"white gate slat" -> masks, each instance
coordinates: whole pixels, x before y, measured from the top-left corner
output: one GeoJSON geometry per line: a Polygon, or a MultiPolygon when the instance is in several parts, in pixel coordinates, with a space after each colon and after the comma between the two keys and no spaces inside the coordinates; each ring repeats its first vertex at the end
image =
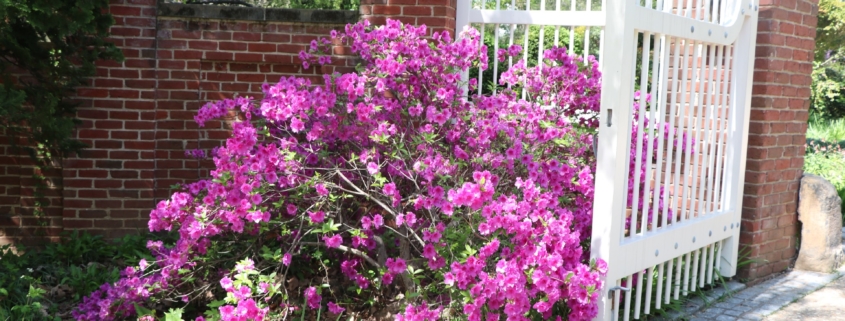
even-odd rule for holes
{"type": "Polygon", "coordinates": [[[687,145],[686,149],[688,152],[688,138],[690,134],[686,127],[688,127],[685,116],[685,110],[688,109],[687,102],[688,92],[686,91],[687,85],[690,61],[688,59],[688,53],[694,45],[691,46],[689,42],[685,39],[682,46],[683,53],[682,62],[679,67],[682,68],[681,85],[678,89],[680,102],[678,106],[678,123],[677,127],[679,132],[675,137],[680,144],[676,147],[674,181],[674,196],[671,209],[675,210],[676,206],[680,206],[677,212],[673,211],[673,223],[678,222],[683,222],[685,218],[684,207],[684,201],[687,194],[684,190],[686,186],[686,179],[685,172],[682,172],[683,164],[686,164],[689,157],[682,158],[682,155],[686,152],[682,146],[687,145]],[[677,203],[676,198],[682,200],[677,203]]]}
{"type": "Polygon", "coordinates": [[[642,270],[636,274],[637,278],[636,283],[636,295],[634,309],[634,319],[640,319],[640,314],[642,302],[642,296],[643,288],[645,283],[644,274],[642,270]]]}
{"type": "MultiPolygon", "coordinates": [[[[695,119],[695,108],[697,104],[698,93],[696,89],[699,81],[701,72],[700,63],[702,48],[701,42],[692,42],[693,58],[689,66],[684,65],[685,71],[689,69],[693,69],[689,79],[689,87],[684,86],[684,88],[689,88],[689,92],[683,95],[685,99],[681,107],[682,114],[686,112],[690,113],[685,117],[681,116],[681,121],[685,124],[684,128],[686,143],[686,148],[684,152],[684,164],[682,174],[683,178],[681,187],[683,191],[682,201],[680,205],[682,210],[681,215],[681,222],[695,218],[691,212],[691,205],[694,200],[691,196],[693,189],[695,177],[691,167],[697,155],[692,153],[693,150],[700,151],[697,147],[698,137],[696,129],[697,125],[695,119]]],[[[684,81],[687,81],[686,76],[684,81]]]]}
{"type": "Polygon", "coordinates": [[[707,264],[707,284],[712,284],[713,282],[713,267],[716,263],[716,257],[714,256],[716,248],[716,243],[713,243],[710,247],[710,255],[707,256],[711,259],[710,260],[707,264]]]}
{"type": "Polygon", "coordinates": [[[654,221],[657,219],[656,215],[649,215],[649,211],[651,204],[657,202],[657,197],[653,195],[655,191],[659,191],[659,178],[656,179],[652,178],[652,168],[657,168],[653,166],[653,155],[655,151],[655,139],[662,139],[657,135],[659,127],[657,122],[658,110],[662,111],[663,107],[658,104],[657,99],[659,82],[659,71],[658,66],[662,65],[663,57],[666,53],[663,47],[663,36],[655,33],[654,38],[655,49],[652,52],[652,65],[649,89],[647,91],[651,100],[648,119],[649,119],[647,147],[646,152],[646,169],[645,176],[648,181],[646,184],[648,188],[653,189],[653,192],[644,191],[643,210],[643,217],[648,218],[648,224],[643,224],[643,233],[647,233],[656,231],[657,225],[654,221]],[[661,41],[657,40],[659,36],[661,41]]]}
{"type": "Polygon", "coordinates": [[[643,314],[650,314],[650,309],[654,276],[655,269],[653,267],[648,269],[646,274],[647,276],[646,290],[644,308],[643,314]]]}
{"type": "MultiPolygon", "coordinates": [[[[611,321],[617,321],[619,318],[620,304],[621,306],[620,295],[620,291],[615,291],[612,293],[613,295],[612,307],[613,306],[611,317],[611,321]]],[[[616,287],[619,288],[621,284],[621,280],[617,280],[616,283],[616,287]]]]}
{"type": "MultiPolygon", "coordinates": [[[[650,119],[661,122],[655,124],[657,136],[657,154],[655,167],[654,192],[653,200],[657,203],[667,203],[667,199],[668,191],[664,190],[667,183],[662,184],[664,148],[665,137],[668,133],[666,128],[661,125],[665,120],[667,112],[667,92],[669,68],[669,59],[671,52],[672,38],[665,35],[661,35],[661,54],[659,74],[659,82],[655,92],[652,93],[652,99],[656,100],[655,108],[657,116],[654,116],[650,119]]],[[[652,215],[657,222],[655,225],[655,232],[658,225],[662,229],[667,229],[666,211],[660,211],[660,206],[652,206],[652,215]]],[[[665,144],[670,149],[672,144],[665,144]]],[[[658,3],[662,6],[662,0],[658,3]]]]}
{"type": "MultiPolygon", "coordinates": [[[[574,25],[570,25],[569,32],[570,30],[569,39],[569,43],[568,50],[574,52],[575,47],[574,43],[575,35],[575,30],[574,32],[575,25],[573,24],[574,25]]],[[[568,12],[576,12],[576,5],[575,0],[570,0],[570,11],[568,12]]],[[[601,24],[604,25],[604,23],[601,24]]]]}
{"type": "Polygon", "coordinates": [[[664,270],[667,263],[663,263],[658,266],[657,278],[656,291],[655,299],[654,301],[656,310],[660,310],[662,306],[663,296],[663,292],[664,270]]]}
{"type": "Polygon", "coordinates": [[[712,190],[713,163],[712,161],[714,157],[716,140],[713,134],[715,133],[714,127],[715,119],[712,118],[715,108],[714,100],[715,88],[718,66],[717,55],[720,46],[714,45],[708,47],[708,52],[710,52],[707,88],[704,94],[705,101],[703,106],[703,110],[705,119],[704,124],[704,138],[702,152],[704,152],[701,159],[704,167],[701,171],[702,178],[699,182],[699,193],[697,198],[699,201],[699,212],[705,215],[711,212],[712,207],[708,198],[712,190]]]}
{"type": "Polygon", "coordinates": [[[691,277],[690,273],[692,257],[691,252],[684,255],[684,276],[682,288],[682,294],[683,296],[687,296],[689,292],[689,285],[691,277]]]}
{"type": "Polygon", "coordinates": [[[674,141],[680,137],[676,126],[677,105],[676,103],[679,96],[679,70],[681,63],[681,56],[680,52],[685,48],[683,44],[685,40],[677,38],[672,38],[675,44],[674,55],[674,62],[672,67],[671,89],[660,96],[665,96],[665,93],[671,93],[669,99],[670,103],[669,124],[669,134],[666,146],[666,166],[664,170],[666,177],[663,185],[665,192],[663,197],[664,201],[664,207],[662,212],[663,220],[663,225],[668,228],[668,224],[674,225],[677,215],[674,209],[674,204],[676,203],[677,193],[672,187],[677,184],[678,177],[672,173],[678,173],[678,170],[672,171],[672,165],[680,162],[672,160],[672,151],[676,147],[674,141]]]}
{"type": "Polygon", "coordinates": [[[690,208],[692,212],[691,217],[697,217],[703,215],[700,205],[702,204],[698,188],[702,180],[701,163],[702,158],[706,150],[706,141],[702,137],[704,130],[702,120],[705,108],[704,103],[704,99],[706,95],[706,85],[709,80],[709,65],[707,62],[707,53],[709,46],[702,43],[697,49],[701,52],[696,83],[696,89],[695,93],[696,97],[695,104],[692,108],[694,115],[690,120],[694,121],[693,128],[693,145],[695,148],[695,154],[693,154],[693,166],[691,176],[692,177],[690,189],[690,208]],[[695,111],[697,106],[697,113],[695,111]]]}
{"type": "MultiPolygon", "coordinates": [[[[478,95],[481,95],[483,86],[483,72],[478,71],[478,81],[477,85],[478,95]]],[[[482,24],[481,27],[481,32],[482,38],[485,33],[486,24],[482,24]]],[[[479,45],[483,47],[485,45],[481,41],[479,45]]]]}
{"type": "Polygon", "coordinates": [[[675,258],[668,260],[666,271],[666,279],[663,304],[669,304],[671,297],[674,283],[672,275],[674,264],[675,258]]]}
{"type": "MultiPolygon", "coordinates": [[[[728,171],[726,167],[728,163],[727,158],[727,147],[730,142],[727,137],[728,131],[729,119],[725,119],[731,110],[728,99],[732,87],[728,77],[733,75],[731,68],[731,61],[734,51],[732,46],[726,46],[725,60],[724,62],[725,66],[724,70],[725,76],[724,89],[724,93],[721,100],[723,119],[720,129],[720,134],[724,142],[720,146],[719,154],[720,168],[724,173],[717,174],[716,191],[719,206],[719,210],[725,207],[725,203],[727,195],[724,193],[723,184],[727,182],[728,171]]],[[[730,228],[734,228],[733,223],[730,228]]]]}
{"type": "Polygon", "coordinates": [[[632,277],[628,276],[626,279],[626,285],[629,290],[624,292],[625,298],[624,308],[623,312],[623,321],[630,321],[631,303],[631,298],[634,293],[632,281],[632,277]]]}
{"type": "Polygon", "coordinates": [[[673,289],[674,293],[674,300],[678,300],[680,296],[682,284],[681,282],[681,278],[683,270],[684,256],[677,256],[677,262],[676,271],[673,289]]]}
{"type": "MultiPolygon", "coordinates": [[[[586,25],[586,24],[582,26],[586,26],[584,37],[583,59],[586,61],[588,56],[589,56],[590,40],[590,29],[591,25],[586,25]]],[[[587,13],[592,12],[592,0],[586,0],[586,11],[587,13]]]]}
{"type": "Polygon", "coordinates": [[[706,267],[708,260],[707,253],[710,246],[700,249],[700,261],[698,267],[699,269],[697,277],[698,282],[696,287],[699,289],[703,288],[705,283],[706,277],[706,267]]]}
{"type": "Polygon", "coordinates": [[[716,160],[718,148],[721,143],[719,131],[721,125],[720,108],[719,101],[721,93],[722,63],[723,54],[722,50],[724,46],[715,46],[715,56],[714,80],[712,88],[713,95],[712,95],[709,103],[710,109],[709,117],[711,117],[712,122],[708,121],[708,130],[711,132],[707,139],[712,142],[708,155],[708,165],[706,193],[704,199],[706,207],[705,211],[709,213],[714,210],[714,205],[713,196],[715,177],[717,171],[716,166],[720,165],[716,160]]]}
{"type": "MultiPolygon", "coordinates": [[[[641,180],[639,175],[642,162],[641,156],[643,148],[643,137],[646,130],[644,127],[644,120],[646,113],[646,95],[645,90],[648,78],[649,62],[649,52],[651,33],[641,33],[643,40],[643,44],[640,67],[641,67],[640,80],[639,110],[637,120],[637,136],[634,144],[637,145],[630,148],[636,148],[636,158],[634,170],[633,187],[633,199],[631,207],[631,212],[629,230],[628,234],[633,237],[637,234],[640,200],[640,186],[641,180]]],[[[643,217],[643,222],[647,219],[643,217]]]]}

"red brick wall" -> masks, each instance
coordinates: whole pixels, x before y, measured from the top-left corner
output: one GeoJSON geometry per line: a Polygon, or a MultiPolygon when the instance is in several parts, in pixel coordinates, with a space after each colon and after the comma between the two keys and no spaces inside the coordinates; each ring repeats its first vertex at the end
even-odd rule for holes
{"type": "MultiPolygon", "coordinates": [[[[112,0],[109,10],[115,19],[110,40],[123,50],[125,62],[100,62],[89,87],[79,88],[77,97],[81,104],[78,115],[82,122],[75,135],[90,147],[79,154],[64,160],[60,169],[52,173],[52,189],[46,190],[51,206],[45,209],[49,219],[33,220],[33,167],[28,157],[13,150],[6,135],[0,136],[0,244],[43,241],[40,235],[55,237],[62,230],[87,230],[113,237],[146,229],[149,212],[158,201],[169,196],[171,185],[195,180],[206,175],[211,163],[207,160],[201,162],[184,156],[185,149],[201,148],[208,151],[228,136],[226,121],[210,122],[202,130],[192,121],[196,111],[206,102],[236,95],[260,96],[260,85],[265,82],[276,82],[283,76],[310,74],[317,81],[322,81],[318,74],[335,71],[333,67],[302,71],[297,54],[315,38],[328,35],[330,30],[343,28],[346,23],[317,23],[203,19],[157,15],[157,0],[112,0]]],[[[351,61],[340,56],[333,59],[336,66],[352,65],[351,61]]]]}
{"type": "Polygon", "coordinates": [[[741,244],[748,248],[749,259],[757,261],[739,270],[739,276],[754,281],[787,269],[796,253],[797,217],[797,196],[802,170],[809,104],[810,87],[818,0],[761,0],[759,18],[751,117],[749,132],[747,166],[741,229],[741,244]]]}
{"type": "Polygon", "coordinates": [[[364,19],[368,20],[373,24],[384,24],[387,18],[399,20],[404,23],[418,25],[425,24],[429,29],[429,36],[434,32],[449,31],[450,34],[454,36],[455,23],[457,0],[361,0],[361,6],[360,11],[364,19]]]}
{"type": "Polygon", "coordinates": [[[0,128],[0,245],[21,243],[29,245],[42,240],[56,240],[62,229],[62,197],[61,193],[62,181],[61,171],[56,169],[47,169],[43,170],[36,165],[24,149],[23,141],[18,141],[13,145],[14,136],[8,135],[0,128]]]}
{"type": "MultiPolygon", "coordinates": [[[[192,117],[205,102],[235,95],[260,95],[260,85],[265,82],[275,82],[282,76],[310,74],[315,82],[322,82],[321,73],[335,71],[334,66],[303,71],[297,56],[312,40],[355,20],[322,13],[283,12],[278,16],[300,16],[296,22],[270,21],[263,12],[256,16],[255,9],[217,7],[189,8],[160,4],[155,0],[112,0],[109,10],[116,20],[109,39],[124,51],[125,62],[100,62],[89,87],[79,88],[77,97],[81,103],[78,114],[82,122],[75,135],[90,147],[79,154],[64,160],[60,169],[52,174],[47,220],[33,221],[33,169],[28,158],[12,151],[5,136],[0,136],[0,242],[39,242],[37,235],[56,236],[62,230],[87,230],[113,237],[146,229],[148,214],[158,201],[169,196],[171,185],[207,176],[210,160],[199,161],[184,156],[185,149],[201,148],[208,151],[228,136],[226,121],[212,122],[202,129],[196,127],[192,117]],[[208,12],[224,11],[221,16],[241,16],[249,19],[236,20],[208,18],[208,12]],[[319,23],[320,19],[336,21],[332,23],[319,23]]],[[[454,30],[455,0],[364,0],[360,13],[375,24],[382,24],[388,16],[408,23],[429,25],[431,31],[454,30]]],[[[354,65],[350,58],[335,56],[333,64],[347,70],[354,65]]],[[[338,47],[337,54],[348,52],[338,47]]]]}

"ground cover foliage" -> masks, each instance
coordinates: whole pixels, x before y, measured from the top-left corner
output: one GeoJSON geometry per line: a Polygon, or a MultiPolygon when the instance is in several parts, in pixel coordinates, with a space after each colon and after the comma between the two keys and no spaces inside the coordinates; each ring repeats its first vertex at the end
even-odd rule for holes
{"type": "Polygon", "coordinates": [[[98,288],[104,283],[117,281],[120,269],[128,265],[137,265],[141,259],[153,259],[145,247],[148,239],[152,237],[170,241],[165,235],[131,235],[112,241],[106,241],[102,237],[83,233],[65,234],[59,242],[31,248],[18,245],[14,247],[8,245],[0,246],[0,320],[6,321],[19,320],[69,320],[74,307],[87,295],[98,288]]]}

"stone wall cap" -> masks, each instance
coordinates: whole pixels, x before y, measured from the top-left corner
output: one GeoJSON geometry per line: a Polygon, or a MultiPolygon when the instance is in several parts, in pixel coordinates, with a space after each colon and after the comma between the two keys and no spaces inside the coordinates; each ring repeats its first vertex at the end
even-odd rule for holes
{"type": "Polygon", "coordinates": [[[360,15],[358,11],[348,10],[321,10],[265,8],[191,4],[169,3],[159,2],[157,12],[158,17],[176,17],[202,19],[277,22],[317,23],[340,24],[354,23],[358,21],[360,15]]]}

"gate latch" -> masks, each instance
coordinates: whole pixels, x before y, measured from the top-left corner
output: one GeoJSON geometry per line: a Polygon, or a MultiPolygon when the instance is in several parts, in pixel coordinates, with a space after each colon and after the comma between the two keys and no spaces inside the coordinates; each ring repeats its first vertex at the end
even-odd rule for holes
{"type": "Polygon", "coordinates": [[[629,288],[618,286],[614,286],[608,289],[608,295],[609,299],[612,299],[615,291],[619,290],[623,291],[628,292],[632,289],[630,288],[629,288]]]}

